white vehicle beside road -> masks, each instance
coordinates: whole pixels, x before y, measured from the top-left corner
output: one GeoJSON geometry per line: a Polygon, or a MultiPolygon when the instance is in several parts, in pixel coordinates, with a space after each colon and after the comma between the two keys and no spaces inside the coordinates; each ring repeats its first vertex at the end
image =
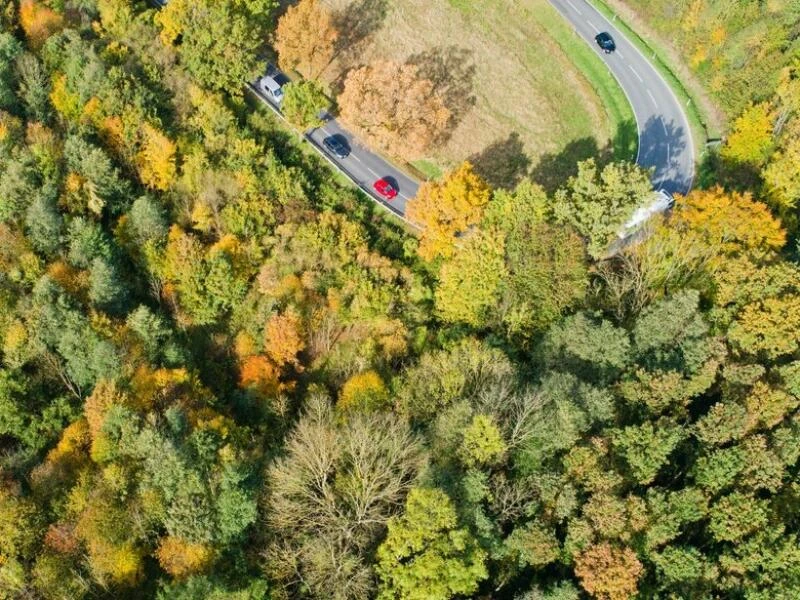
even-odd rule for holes
{"type": "Polygon", "coordinates": [[[274,76],[268,73],[268,74],[259,79],[258,84],[259,89],[275,103],[281,105],[284,95],[281,84],[276,79],[274,76]]]}
{"type": "Polygon", "coordinates": [[[619,239],[624,239],[634,234],[650,219],[655,215],[664,213],[674,205],[674,199],[671,194],[662,189],[653,192],[650,202],[640,207],[633,213],[631,217],[623,226],[618,235],[619,239]]]}

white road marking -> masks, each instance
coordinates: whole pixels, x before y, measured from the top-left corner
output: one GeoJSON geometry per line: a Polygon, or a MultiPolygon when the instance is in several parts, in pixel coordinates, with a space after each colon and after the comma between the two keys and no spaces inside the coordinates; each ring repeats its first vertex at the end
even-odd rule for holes
{"type": "Polygon", "coordinates": [[[646,89],[647,93],[652,102],[656,109],[657,107],[658,109],[658,104],[655,98],[649,89],[646,89]]]}
{"type": "Polygon", "coordinates": [[[582,15],[582,13],[570,0],[566,0],[570,7],[576,12],[580,15],[582,15]]]}
{"type": "Polygon", "coordinates": [[[618,50],[617,49],[616,53],[620,58],[624,60],[624,55],[618,50]]]}
{"type": "Polygon", "coordinates": [[[629,65],[630,70],[632,71],[634,75],[638,78],[639,81],[643,83],[644,81],[643,79],[635,69],[632,65],[629,65]]]}
{"type": "Polygon", "coordinates": [[[663,117],[660,119],[666,135],[669,135],[669,130],[668,130],[666,122],[664,118],[663,117]]]}
{"type": "Polygon", "coordinates": [[[600,31],[592,22],[587,20],[587,24],[597,33],[601,32],[600,31]]]}

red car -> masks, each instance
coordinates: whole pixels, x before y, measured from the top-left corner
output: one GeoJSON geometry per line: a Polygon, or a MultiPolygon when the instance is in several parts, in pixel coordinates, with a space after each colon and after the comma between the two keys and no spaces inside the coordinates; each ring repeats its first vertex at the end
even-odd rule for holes
{"type": "Polygon", "coordinates": [[[382,196],[388,200],[392,200],[398,195],[398,191],[392,183],[386,178],[381,178],[376,181],[373,186],[376,191],[382,196]]]}

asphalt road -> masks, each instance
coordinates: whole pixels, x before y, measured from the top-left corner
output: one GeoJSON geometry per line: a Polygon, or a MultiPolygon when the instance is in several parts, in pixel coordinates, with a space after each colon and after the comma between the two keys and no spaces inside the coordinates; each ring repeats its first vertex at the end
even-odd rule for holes
{"type": "Polygon", "coordinates": [[[682,105],[656,69],[634,45],[626,39],[620,31],[590,4],[585,0],[549,0],[559,13],[572,24],[577,34],[588,43],[606,64],[626,94],[635,114],[639,135],[639,149],[636,163],[644,167],[654,169],[652,180],[655,189],[663,189],[672,194],[686,194],[691,188],[695,169],[694,149],[687,119],[682,105]],[[608,54],[599,49],[594,39],[599,32],[609,32],[617,45],[616,51],[608,54]]]}
{"type": "MultiPolygon", "coordinates": [[[[419,187],[419,182],[395,166],[387,159],[371,150],[343,127],[334,119],[330,119],[322,126],[305,133],[306,140],[313,144],[333,163],[361,188],[366,193],[394,213],[401,217],[405,216],[407,202],[415,196],[419,187]],[[323,141],[327,136],[335,136],[344,140],[351,153],[344,158],[336,157],[325,148],[323,141]],[[387,178],[398,191],[398,195],[390,201],[374,191],[373,184],[380,178],[387,178]]],[[[256,81],[249,87],[261,98],[280,113],[280,106],[256,81]]],[[[273,75],[282,86],[290,80],[284,74],[273,75]]]]}
{"type": "MultiPolygon", "coordinates": [[[[585,0],[549,0],[559,13],[573,25],[576,33],[588,43],[608,67],[624,91],[636,117],[639,137],[637,164],[654,170],[652,178],[654,189],[662,189],[672,194],[678,193],[685,194],[690,190],[694,177],[694,151],[687,119],[681,104],[665,81],[642,53],[625,38],[617,28],[585,0]],[[594,38],[601,30],[610,33],[618,48],[608,55],[598,48],[594,38]]],[[[395,166],[386,158],[372,151],[334,119],[330,119],[322,126],[306,133],[306,138],[365,192],[399,216],[405,216],[407,202],[416,195],[420,183],[412,177],[395,166]],[[337,158],[324,147],[323,139],[334,134],[345,141],[351,152],[344,158],[337,158]],[[388,178],[400,192],[391,202],[375,192],[372,185],[379,178],[388,178]]],[[[279,111],[279,104],[255,82],[251,87],[260,97],[279,111]]],[[[279,73],[276,77],[281,84],[289,81],[284,75],[279,73]]]]}
{"type": "Polygon", "coordinates": [[[383,157],[371,151],[363,144],[345,129],[335,120],[329,120],[322,126],[313,130],[306,135],[307,139],[319,147],[363,189],[380,202],[401,215],[405,215],[406,205],[416,194],[420,183],[393,165],[383,157]],[[345,158],[341,159],[330,154],[322,145],[324,138],[335,135],[345,139],[351,153],[345,158]],[[375,181],[381,178],[387,178],[398,191],[398,196],[390,201],[375,193],[372,187],[375,181]]]}

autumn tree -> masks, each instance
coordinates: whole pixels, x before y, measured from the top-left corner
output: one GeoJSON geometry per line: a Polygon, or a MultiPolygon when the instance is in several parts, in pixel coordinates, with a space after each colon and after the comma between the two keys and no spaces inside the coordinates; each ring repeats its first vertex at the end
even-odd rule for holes
{"type": "Polygon", "coordinates": [[[298,355],[305,348],[306,344],[303,335],[303,324],[297,311],[291,309],[282,314],[274,314],[267,322],[264,335],[264,342],[267,352],[279,367],[286,365],[300,366],[298,355]]]}
{"type": "Polygon", "coordinates": [[[281,108],[284,115],[291,123],[304,130],[321,125],[320,113],[328,108],[329,104],[321,85],[315,81],[301,81],[290,83],[283,87],[284,93],[284,98],[281,108]]]}
{"type": "Polygon", "coordinates": [[[454,256],[443,265],[439,274],[440,282],[436,289],[435,302],[437,312],[445,321],[460,322],[476,327],[485,326],[496,314],[497,304],[500,297],[501,287],[506,275],[502,239],[496,232],[485,233],[480,231],[471,232],[457,247],[454,256]]]}
{"type": "Polygon", "coordinates": [[[388,408],[390,404],[389,392],[379,374],[372,370],[355,374],[346,381],[342,387],[340,395],[336,405],[338,410],[347,413],[371,412],[388,408]]]}
{"type": "Polygon", "coordinates": [[[607,543],[591,546],[576,559],[575,572],[585,590],[594,597],[603,600],[628,600],[636,595],[638,581],[643,571],[643,566],[631,549],[627,548],[617,548],[607,543]]]}
{"type": "Polygon", "coordinates": [[[409,219],[423,227],[418,252],[423,259],[430,261],[439,256],[450,258],[455,250],[456,236],[467,232],[469,228],[478,224],[482,217],[484,208],[491,198],[491,191],[485,181],[475,173],[471,164],[466,161],[449,174],[440,182],[427,182],[422,185],[417,195],[407,206],[407,215],[409,219]]]}
{"type": "Polygon", "coordinates": [[[698,235],[698,242],[722,254],[731,255],[741,252],[747,253],[756,258],[764,258],[770,256],[784,245],[786,235],[779,221],[772,216],[767,206],[752,199],[751,194],[728,193],[719,187],[708,190],[695,190],[688,195],[677,199],[674,214],[675,226],[698,235]]]}
{"type": "Polygon", "coordinates": [[[63,17],[37,0],[22,0],[19,7],[19,19],[21,27],[23,28],[31,46],[35,49],[40,48],[49,37],[63,26],[63,17]]]}
{"type": "Polygon", "coordinates": [[[765,188],[771,205],[777,208],[779,214],[789,219],[788,225],[794,224],[791,220],[792,211],[800,200],[800,122],[793,126],[794,130],[788,133],[762,173],[765,188]]]}
{"type": "Polygon", "coordinates": [[[765,163],[773,147],[773,138],[772,118],[767,102],[749,106],[733,123],[733,129],[721,151],[721,155],[724,160],[731,162],[733,167],[750,167],[758,169],[765,163]]]}
{"type": "Polygon", "coordinates": [[[189,542],[173,536],[168,536],[161,539],[155,554],[162,568],[173,576],[180,579],[195,573],[201,572],[209,566],[213,557],[213,551],[207,546],[202,544],[189,542]]]}
{"type": "Polygon", "coordinates": [[[142,129],[142,142],[141,149],[137,157],[140,176],[144,184],[151,188],[164,191],[175,182],[176,170],[175,158],[176,148],[174,143],[155,127],[149,124],[145,124],[142,129]]]}
{"type": "Polygon", "coordinates": [[[648,173],[639,167],[629,163],[612,163],[599,170],[593,158],[578,164],[578,174],[570,178],[565,187],[556,193],[553,209],[555,218],[559,221],[569,224],[586,239],[588,252],[593,258],[598,259],[606,255],[610,245],[637,208],[651,202],[652,186],[648,173]]]}
{"type": "Polygon", "coordinates": [[[281,68],[285,70],[297,70],[307,78],[316,79],[333,59],[339,34],[330,11],[326,6],[317,0],[302,0],[289,8],[279,20],[275,33],[275,44],[281,68]]]}
{"type": "Polygon", "coordinates": [[[344,91],[337,97],[342,119],[352,127],[354,132],[381,149],[406,160],[412,160],[423,155],[446,129],[450,119],[450,111],[436,93],[432,82],[420,77],[417,66],[385,61],[351,70],[344,81],[344,91]]]}

